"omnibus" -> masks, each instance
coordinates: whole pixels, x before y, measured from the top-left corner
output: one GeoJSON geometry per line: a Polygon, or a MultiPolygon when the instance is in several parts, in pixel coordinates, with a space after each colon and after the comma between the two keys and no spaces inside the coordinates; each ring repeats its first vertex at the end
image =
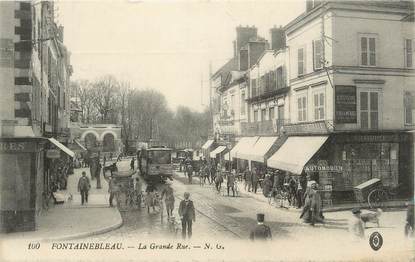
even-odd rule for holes
{"type": "Polygon", "coordinates": [[[143,148],[137,152],[138,165],[140,172],[145,180],[150,183],[154,183],[163,182],[168,179],[172,180],[173,172],[173,166],[171,158],[172,149],[167,148],[163,147],[152,147],[147,149],[143,148]]]}

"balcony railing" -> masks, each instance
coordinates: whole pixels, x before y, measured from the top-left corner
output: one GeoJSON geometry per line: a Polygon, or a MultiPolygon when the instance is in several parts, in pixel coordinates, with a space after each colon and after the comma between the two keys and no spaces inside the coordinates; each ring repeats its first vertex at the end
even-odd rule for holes
{"type": "Polygon", "coordinates": [[[246,136],[267,135],[272,135],[276,134],[276,133],[273,127],[273,121],[269,120],[265,121],[257,122],[249,122],[251,123],[246,122],[242,122],[241,125],[241,131],[242,135],[246,136]]]}
{"type": "Polygon", "coordinates": [[[283,94],[288,92],[290,88],[291,87],[285,87],[281,88],[274,90],[267,91],[261,94],[257,94],[250,98],[246,99],[248,103],[257,102],[271,97],[277,95],[283,94]]]}

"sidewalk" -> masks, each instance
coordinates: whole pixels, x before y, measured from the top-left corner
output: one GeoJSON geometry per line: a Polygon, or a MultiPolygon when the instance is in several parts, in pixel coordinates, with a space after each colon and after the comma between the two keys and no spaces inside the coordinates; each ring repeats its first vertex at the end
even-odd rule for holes
{"type": "Polygon", "coordinates": [[[26,232],[18,232],[1,235],[1,240],[18,239],[33,239],[41,241],[66,240],[86,237],[103,233],[116,229],[122,226],[122,218],[117,208],[110,208],[108,202],[109,198],[108,189],[108,183],[101,177],[101,189],[96,189],[96,180],[91,180],[91,190],[90,190],[87,204],[81,206],[81,197],[77,189],[78,180],[83,170],[90,179],[89,168],[74,169],[74,173],[68,177],[68,185],[67,190],[57,192],[64,195],[65,203],[60,205],[56,205],[43,213],[37,217],[37,227],[36,231],[26,232]],[[72,194],[72,200],[69,199],[72,194]]]}
{"type": "MultiPolygon", "coordinates": [[[[369,209],[368,203],[346,203],[342,204],[337,204],[330,206],[323,206],[323,212],[334,212],[351,210],[356,207],[363,209],[369,209]]],[[[254,198],[259,201],[266,203],[268,203],[268,198],[265,197],[262,192],[262,190],[258,185],[257,193],[249,192],[244,188],[244,181],[238,181],[238,187],[241,195],[242,195],[254,198]]],[[[387,201],[384,206],[384,208],[404,208],[406,200],[394,200],[392,201],[387,201]]],[[[301,213],[301,208],[299,209],[295,207],[288,206],[284,208],[279,208],[279,209],[288,211],[293,212],[301,213]]],[[[199,178],[194,176],[193,177],[194,183],[199,183],[199,178]]],[[[181,174],[181,176],[186,177],[183,172],[177,172],[176,170],[176,174],[181,174]]],[[[227,182],[224,182],[225,187],[227,182]]]]}

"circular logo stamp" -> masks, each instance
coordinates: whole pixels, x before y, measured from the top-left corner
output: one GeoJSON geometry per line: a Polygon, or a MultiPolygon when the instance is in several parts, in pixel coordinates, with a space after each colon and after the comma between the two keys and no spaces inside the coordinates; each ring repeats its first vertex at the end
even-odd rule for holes
{"type": "Polygon", "coordinates": [[[378,232],[374,232],[370,235],[369,242],[369,243],[372,249],[376,251],[377,251],[382,247],[383,243],[383,239],[382,235],[378,232]]]}

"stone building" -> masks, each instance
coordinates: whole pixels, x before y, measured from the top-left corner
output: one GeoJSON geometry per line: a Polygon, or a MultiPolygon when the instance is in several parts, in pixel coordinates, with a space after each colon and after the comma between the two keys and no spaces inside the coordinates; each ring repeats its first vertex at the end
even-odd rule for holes
{"type": "Polygon", "coordinates": [[[69,121],[69,80],[72,70],[69,59],[70,55],[63,43],[63,28],[56,25],[54,21],[53,2],[47,1],[0,1],[0,77],[2,81],[0,88],[0,121],[1,130],[0,143],[1,192],[0,201],[0,227],[2,231],[34,230],[36,217],[42,210],[44,202],[44,196],[50,195],[52,183],[56,180],[56,169],[69,162],[73,153],[57,140],[66,143],[69,135],[68,125],[69,121]]]}

